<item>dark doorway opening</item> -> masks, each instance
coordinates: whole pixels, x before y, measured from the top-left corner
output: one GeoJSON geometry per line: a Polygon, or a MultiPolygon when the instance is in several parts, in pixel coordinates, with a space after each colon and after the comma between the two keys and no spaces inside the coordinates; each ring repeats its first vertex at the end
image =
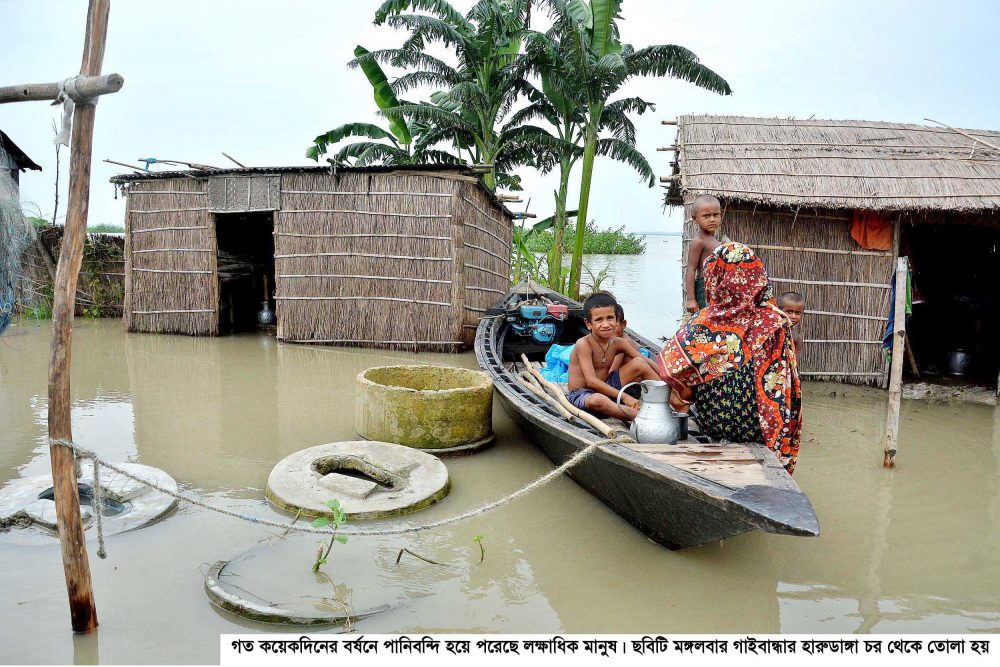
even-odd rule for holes
{"type": "Polygon", "coordinates": [[[269,311],[274,312],[274,302],[273,298],[275,269],[273,232],[274,218],[272,211],[271,212],[215,214],[218,251],[219,302],[219,333],[224,334],[254,331],[258,326],[258,315],[267,303],[269,311]]]}
{"type": "Polygon", "coordinates": [[[913,312],[907,330],[919,370],[926,378],[996,387],[1000,362],[1000,347],[994,344],[1000,334],[1000,320],[997,309],[1000,304],[1000,229],[983,226],[948,224],[920,224],[905,229],[902,248],[909,256],[913,273],[913,312]]]}

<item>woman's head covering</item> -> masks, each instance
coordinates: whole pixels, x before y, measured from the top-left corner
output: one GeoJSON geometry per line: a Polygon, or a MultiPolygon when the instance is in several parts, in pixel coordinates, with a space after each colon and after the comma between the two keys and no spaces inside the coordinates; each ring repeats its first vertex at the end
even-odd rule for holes
{"type": "Polygon", "coordinates": [[[708,305],[678,330],[665,345],[658,356],[661,377],[676,388],[711,382],[750,363],[754,364],[755,388],[760,426],[767,445],[774,449],[788,470],[793,471],[799,444],[801,392],[787,317],[777,308],[763,264],[750,248],[740,243],[731,242],[720,245],[705,261],[703,269],[708,305]]]}

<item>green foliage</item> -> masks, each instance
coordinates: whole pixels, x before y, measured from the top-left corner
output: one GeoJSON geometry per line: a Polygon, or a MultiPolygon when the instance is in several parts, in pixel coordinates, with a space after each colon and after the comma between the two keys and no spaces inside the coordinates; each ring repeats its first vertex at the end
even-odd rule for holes
{"type": "Polygon", "coordinates": [[[52,225],[52,223],[46,219],[42,217],[33,216],[29,216],[28,219],[31,224],[37,229],[42,229],[52,225]]]}
{"type": "MultiPolygon", "coordinates": [[[[379,109],[384,110],[398,107],[400,103],[381,68],[374,59],[363,59],[359,61],[359,65],[372,86],[374,99],[379,109]]],[[[391,132],[400,144],[409,144],[412,140],[408,127],[402,119],[394,119],[390,117],[389,122],[391,132]]],[[[368,50],[359,45],[354,50],[355,57],[360,59],[364,56],[369,54],[368,50]]]]}
{"type": "Polygon", "coordinates": [[[374,59],[411,70],[392,83],[395,92],[400,93],[418,86],[429,86],[437,89],[430,97],[430,102],[406,103],[382,113],[388,118],[406,118],[411,123],[425,124],[441,131],[441,139],[449,142],[472,163],[490,165],[483,182],[489,187],[520,188],[520,179],[513,174],[517,168],[528,165],[542,168],[544,160],[541,134],[522,128],[525,117],[510,113],[518,98],[532,87],[527,78],[528,68],[521,54],[522,40],[530,13],[531,0],[479,0],[464,17],[445,0],[387,0],[376,13],[376,23],[408,31],[409,35],[401,47],[371,53],[374,59]],[[437,43],[452,50],[458,62],[457,68],[435,57],[428,52],[437,43]]]}
{"type": "Polygon", "coordinates": [[[590,280],[590,283],[583,283],[583,286],[588,288],[588,289],[591,294],[602,291],[602,286],[604,281],[607,277],[611,264],[609,263],[595,275],[587,266],[582,267],[587,273],[590,280]]]}
{"type": "Polygon", "coordinates": [[[327,564],[329,555],[334,543],[346,544],[348,540],[347,536],[335,534],[337,530],[347,521],[347,517],[338,500],[334,499],[323,503],[330,509],[331,513],[329,517],[319,517],[313,520],[311,525],[315,528],[331,527],[333,533],[325,549],[321,542],[312,568],[312,572],[318,572],[321,566],[327,564]]]}
{"type": "MultiPolygon", "coordinates": [[[[583,254],[634,255],[645,253],[645,240],[643,236],[637,234],[624,231],[624,225],[616,228],[599,229],[592,219],[586,226],[584,232],[583,254]]],[[[554,242],[554,234],[548,230],[528,234],[525,244],[530,252],[537,253],[548,253],[551,249],[554,242]]],[[[575,230],[568,230],[566,237],[566,244],[575,244],[575,230]]],[[[538,224],[532,231],[537,230],[538,224]]]]}
{"type": "Polygon", "coordinates": [[[87,227],[87,232],[91,234],[122,234],[125,232],[125,228],[121,225],[107,224],[101,224],[97,225],[92,225],[87,227]]]}
{"type": "Polygon", "coordinates": [[[584,237],[583,228],[587,218],[595,157],[605,155],[629,164],[653,184],[652,171],[645,159],[634,147],[634,127],[627,116],[631,112],[639,112],[652,105],[637,98],[612,102],[611,98],[632,78],[638,76],[666,76],[688,81],[713,92],[730,95],[730,87],[724,79],[701,63],[691,51],[675,45],[659,45],[636,49],[632,45],[620,42],[618,24],[621,0],[548,0],[543,4],[549,8],[553,21],[552,28],[545,33],[534,33],[526,38],[537,63],[536,71],[544,71],[561,96],[571,99],[582,117],[576,121],[582,128],[582,172],[577,229],[570,273],[570,296],[579,297],[584,237]],[[612,137],[601,137],[601,132],[611,132],[612,137]]]}
{"type": "Polygon", "coordinates": [[[473,540],[474,543],[478,544],[481,554],[480,563],[484,562],[485,554],[485,550],[483,544],[484,535],[481,534],[474,537],[473,540]]]}
{"type": "Polygon", "coordinates": [[[38,321],[51,319],[53,306],[54,294],[53,286],[50,283],[41,287],[41,292],[36,294],[32,303],[25,305],[20,314],[20,319],[25,320],[34,320],[38,321]]]}

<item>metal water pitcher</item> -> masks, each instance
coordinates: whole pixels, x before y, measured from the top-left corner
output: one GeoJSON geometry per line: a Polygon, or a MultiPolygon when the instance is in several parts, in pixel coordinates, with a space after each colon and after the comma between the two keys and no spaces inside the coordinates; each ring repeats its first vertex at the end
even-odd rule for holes
{"type": "Polygon", "coordinates": [[[619,392],[616,402],[620,405],[622,395],[627,388],[638,383],[641,387],[641,406],[638,414],[630,426],[630,435],[639,443],[677,444],[681,429],[680,424],[669,403],[671,389],[665,382],[658,380],[643,380],[645,381],[628,383],[619,392]]]}

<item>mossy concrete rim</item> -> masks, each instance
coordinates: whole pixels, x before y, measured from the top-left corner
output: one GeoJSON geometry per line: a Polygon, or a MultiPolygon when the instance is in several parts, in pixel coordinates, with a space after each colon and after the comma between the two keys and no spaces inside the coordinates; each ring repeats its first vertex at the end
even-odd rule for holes
{"type": "Polygon", "coordinates": [[[358,373],[357,380],[359,384],[375,386],[397,391],[408,392],[432,392],[436,394],[461,393],[472,389],[493,388],[493,382],[487,373],[478,370],[459,367],[427,364],[412,364],[410,365],[392,365],[372,367],[358,373]],[[403,384],[397,384],[384,382],[374,379],[381,375],[392,375],[407,372],[419,376],[427,374],[446,372],[456,377],[461,377],[463,384],[453,387],[438,388],[424,387],[414,387],[403,384]]]}
{"type": "MultiPolygon", "coordinates": [[[[98,480],[106,500],[102,524],[104,535],[108,536],[139,529],[162,520],[177,506],[177,498],[125,477],[105,467],[101,467],[98,480]]],[[[0,495],[0,520],[25,518],[14,524],[25,527],[3,532],[1,542],[9,544],[34,545],[58,542],[58,536],[54,528],[48,528],[46,518],[51,515],[51,525],[55,525],[53,502],[40,497],[53,486],[51,472],[13,480],[4,486],[0,495]],[[43,503],[52,507],[40,507],[43,503]]],[[[120,463],[119,466],[130,474],[174,493],[178,491],[177,481],[162,469],[136,463],[120,463]]],[[[92,500],[81,504],[84,518],[85,540],[97,540],[97,529],[92,500]]],[[[88,489],[93,479],[93,463],[85,460],[81,465],[80,484],[88,489]]]]}
{"type": "Polygon", "coordinates": [[[376,441],[392,442],[435,453],[468,453],[488,444],[492,431],[493,382],[489,375],[481,371],[459,367],[432,365],[397,365],[368,368],[357,375],[357,399],[355,409],[355,430],[361,437],[376,441]]]}
{"type": "Polygon", "coordinates": [[[326,501],[338,500],[344,513],[351,519],[371,519],[392,517],[419,511],[446,497],[451,487],[447,467],[437,457],[419,450],[392,443],[373,441],[346,441],[321,445],[298,451],[282,459],[272,470],[268,478],[265,494],[268,501],[282,510],[308,517],[332,516],[326,501]]]}
{"type": "MultiPolygon", "coordinates": [[[[474,453],[481,451],[490,447],[496,442],[495,434],[492,433],[479,440],[466,444],[436,449],[432,448],[420,448],[420,451],[440,457],[456,457],[474,453]]],[[[357,435],[367,441],[368,439],[359,434],[357,435]]]]}

